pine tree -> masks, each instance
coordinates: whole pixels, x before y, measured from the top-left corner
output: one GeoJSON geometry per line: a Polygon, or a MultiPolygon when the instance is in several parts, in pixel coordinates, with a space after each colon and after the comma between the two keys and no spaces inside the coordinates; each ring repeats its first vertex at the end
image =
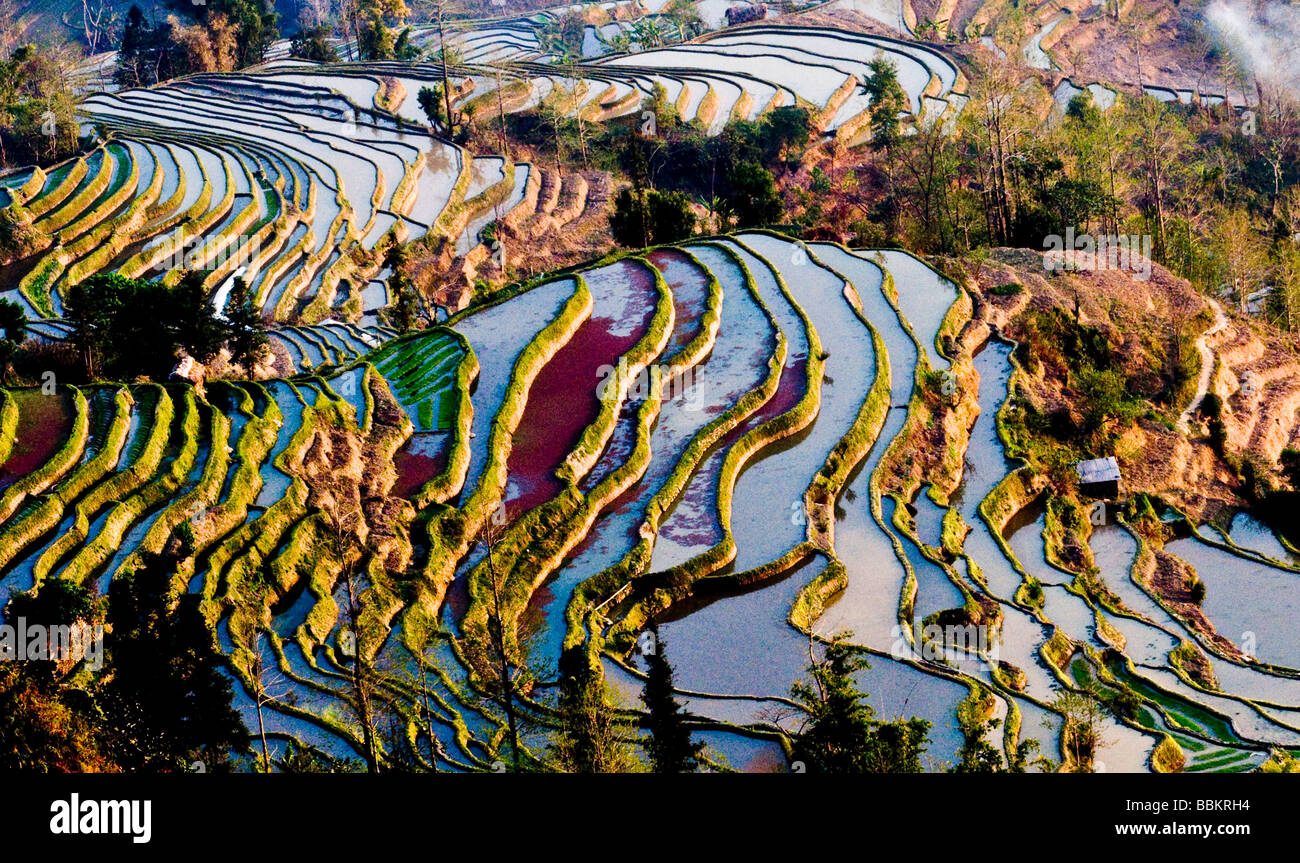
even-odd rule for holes
{"type": "Polygon", "coordinates": [[[795,759],[805,763],[809,771],[840,774],[921,772],[920,755],[924,750],[929,723],[916,718],[885,723],[875,720],[873,710],[865,703],[866,694],[856,688],[854,674],[870,666],[860,651],[846,642],[847,634],[835,636],[826,647],[823,659],[812,663],[808,669],[811,682],[799,681],[792,688],[792,696],[805,710],[807,719],[794,741],[795,759]]]}
{"type": "Polygon", "coordinates": [[[227,345],[233,361],[244,368],[250,375],[266,350],[268,343],[264,322],[249,298],[245,280],[241,277],[236,277],[226,303],[227,335],[227,345]]]}
{"type": "Polygon", "coordinates": [[[664,642],[659,636],[657,625],[652,623],[650,630],[652,649],[647,656],[648,672],[641,698],[649,713],[645,723],[651,735],[647,745],[653,773],[695,773],[699,768],[698,757],[704,744],[691,741],[690,730],[685,721],[685,713],[674,695],[674,673],[666,655],[664,642]]]}
{"type": "Polygon", "coordinates": [[[623,727],[607,698],[605,681],[599,667],[591,662],[582,646],[577,646],[565,651],[560,657],[561,693],[559,703],[559,726],[550,750],[561,771],[575,773],[611,773],[626,772],[632,768],[633,760],[628,745],[619,737],[623,727]]]}

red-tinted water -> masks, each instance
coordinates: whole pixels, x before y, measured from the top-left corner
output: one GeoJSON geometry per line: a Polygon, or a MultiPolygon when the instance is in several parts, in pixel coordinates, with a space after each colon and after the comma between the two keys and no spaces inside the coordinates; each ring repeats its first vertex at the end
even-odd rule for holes
{"type": "Polygon", "coordinates": [[[671,359],[687,344],[697,336],[700,330],[701,319],[708,297],[708,279],[706,273],[686,254],[678,250],[662,249],[647,254],[647,259],[661,272],[673,295],[675,315],[675,328],[663,353],[664,359],[671,359]]]}
{"type": "Polygon", "coordinates": [[[440,475],[447,466],[449,435],[442,433],[416,433],[394,456],[393,461],[397,477],[390,494],[397,497],[409,498],[429,481],[440,475]]]}
{"type": "Polygon", "coordinates": [[[624,261],[585,275],[594,300],[593,314],[541,370],[531,387],[524,415],[514,436],[508,464],[509,476],[506,503],[510,518],[557,495],[563,486],[554,474],[599,411],[600,366],[617,364],[618,358],[632,348],[645,333],[654,308],[654,279],[644,266],[634,261],[624,261]]]}

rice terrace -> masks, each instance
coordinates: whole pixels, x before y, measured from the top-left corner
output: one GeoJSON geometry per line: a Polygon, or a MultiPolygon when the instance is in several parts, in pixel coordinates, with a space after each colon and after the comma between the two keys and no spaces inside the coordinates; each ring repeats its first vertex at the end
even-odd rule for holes
{"type": "Polygon", "coordinates": [[[1300,15],[1295,4],[1241,0],[618,0],[554,6],[535,0],[0,0],[0,768],[37,772],[1300,773],[1300,15]]]}

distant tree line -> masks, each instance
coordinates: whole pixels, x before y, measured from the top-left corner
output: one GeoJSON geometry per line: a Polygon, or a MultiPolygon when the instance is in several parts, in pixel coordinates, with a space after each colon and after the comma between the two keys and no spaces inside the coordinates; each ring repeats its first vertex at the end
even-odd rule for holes
{"type": "Polygon", "coordinates": [[[79,127],[75,111],[76,96],[72,86],[71,72],[74,58],[66,49],[21,45],[0,62],[0,168],[15,165],[46,164],[63,159],[77,152],[80,146],[79,127]]]}
{"type": "Polygon", "coordinates": [[[160,21],[150,22],[138,6],[132,6],[127,15],[116,65],[115,80],[122,87],[149,86],[178,76],[202,72],[230,71],[261,62],[267,49],[278,36],[278,17],[270,0],[210,0],[202,5],[186,0],[168,0],[167,6],[174,12],[160,21]]]}

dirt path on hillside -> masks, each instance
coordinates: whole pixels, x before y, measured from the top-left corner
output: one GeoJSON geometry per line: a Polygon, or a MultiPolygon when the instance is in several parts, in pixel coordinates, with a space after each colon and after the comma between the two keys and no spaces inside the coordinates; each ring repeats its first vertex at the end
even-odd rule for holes
{"type": "Polygon", "coordinates": [[[1184,433],[1188,432],[1190,417],[1197,410],[1207,392],[1213,368],[1213,353],[1206,343],[1208,338],[1223,330],[1228,324],[1225,312],[1217,300],[1206,298],[1215,311],[1215,323],[1197,338],[1196,346],[1201,358],[1201,365],[1196,393],[1179,420],[1179,427],[1184,433]]]}

